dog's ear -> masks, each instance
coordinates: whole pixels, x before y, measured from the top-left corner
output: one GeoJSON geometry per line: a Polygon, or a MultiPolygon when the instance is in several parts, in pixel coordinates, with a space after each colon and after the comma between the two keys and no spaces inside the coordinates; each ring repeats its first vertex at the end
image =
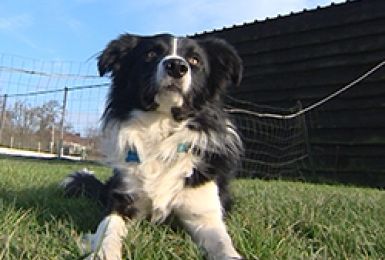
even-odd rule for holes
{"type": "Polygon", "coordinates": [[[100,76],[104,76],[107,73],[111,72],[116,73],[120,68],[121,64],[121,60],[129,54],[129,52],[137,46],[140,40],[139,36],[127,34],[123,34],[117,39],[110,42],[98,58],[98,68],[100,76]]]}
{"type": "Polygon", "coordinates": [[[206,38],[198,41],[205,50],[208,55],[212,72],[210,74],[223,77],[230,83],[235,86],[239,86],[242,78],[243,67],[241,59],[234,48],[225,41],[221,39],[215,38],[206,38]]]}

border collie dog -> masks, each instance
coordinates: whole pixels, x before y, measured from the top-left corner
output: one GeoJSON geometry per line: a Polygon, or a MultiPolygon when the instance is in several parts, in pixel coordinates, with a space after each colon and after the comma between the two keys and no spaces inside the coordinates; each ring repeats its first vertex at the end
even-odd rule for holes
{"type": "Polygon", "coordinates": [[[194,240],[206,251],[209,259],[242,259],[234,247],[223,220],[224,213],[228,210],[231,202],[228,190],[228,180],[237,169],[242,151],[241,140],[228,116],[223,109],[223,97],[228,87],[239,85],[242,73],[242,62],[234,49],[223,40],[212,38],[194,39],[166,34],[145,37],[128,34],[124,34],[115,40],[111,41],[98,58],[98,68],[101,76],[109,74],[112,81],[103,117],[103,148],[108,162],[114,169],[114,174],[105,184],[86,171],[75,172],[64,181],[66,195],[77,195],[81,193],[97,199],[106,207],[107,213],[92,238],[92,256],[101,259],[120,259],[123,240],[127,235],[129,226],[136,220],[146,218],[158,224],[164,221],[171,215],[176,217],[191,235],[194,240]]]}

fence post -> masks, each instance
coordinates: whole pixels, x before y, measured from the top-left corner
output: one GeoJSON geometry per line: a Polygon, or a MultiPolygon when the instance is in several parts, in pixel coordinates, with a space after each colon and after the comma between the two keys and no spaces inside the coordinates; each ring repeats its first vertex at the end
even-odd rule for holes
{"type": "Polygon", "coordinates": [[[5,124],[6,114],[6,107],[7,99],[8,95],[6,94],[3,95],[3,100],[1,116],[0,129],[0,145],[2,142],[2,137],[3,129],[5,124]]]}
{"type": "MultiPolygon", "coordinates": [[[[314,161],[311,147],[310,143],[309,136],[308,128],[306,122],[305,114],[304,114],[300,116],[300,118],[304,132],[304,136],[305,140],[306,148],[308,155],[310,166],[310,170],[313,176],[313,178],[316,174],[315,165],[314,161]]],[[[302,104],[302,102],[298,100],[297,102],[298,110],[299,111],[301,111],[303,107],[302,104]]]]}
{"type": "Polygon", "coordinates": [[[67,103],[68,87],[65,87],[64,90],[63,102],[62,107],[62,112],[60,124],[60,139],[58,149],[58,158],[61,159],[64,153],[64,147],[63,149],[64,139],[64,130],[65,114],[67,103]]]}
{"type": "Polygon", "coordinates": [[[54,122],[52,125],[51,133],[50,148],[50,153],[52,154],[54,153],[55,137],[55,131],[54,122]]]}

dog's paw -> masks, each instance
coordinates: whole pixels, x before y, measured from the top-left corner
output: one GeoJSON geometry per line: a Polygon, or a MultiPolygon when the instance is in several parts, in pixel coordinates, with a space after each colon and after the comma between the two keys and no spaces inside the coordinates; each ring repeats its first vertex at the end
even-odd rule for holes
{"type": "Polygon", "coordinates": [[[103,260],[101,258],[94,253],[89,254],[86,258],[85,256],[84,260],[103,260]]]}
{"type": "MultiPolygon", "coordinates": [[[[252,259],[245,258],[240,256],[238,257],[232,257],[228,259],[230,260],[250,260],[252,259]]],[[[253,257],[252,260],[258,260],[260,259],[256,257],[253,257]]]]}
{"type": "MultiPolygon", "coordinates": [[[[226,255],[223,254],[219,255],[214,255],[208,256],[208,259],[213,260],[252,260],[239,255],[233,256],[235,255],[230,256],[225,254],[226,255]]],[[[258,258],[253,258],[253,260],[258,260],[258,258]]]]}
{"type": "Polygon", "coordinates": [[[246,260],[246,258],[244,258],[241,256],[237,256],[233,257],[230,257],[225,259],[232,260],[246,260]]]}
{"type": "Polygon", "coordinates": [[[122,260],[121,256],[113,255],[109,255],[102,252],[97,252],[99,253],[94,252],[88,255],[88,256],[83,259],[86,260],[122,260]]]}

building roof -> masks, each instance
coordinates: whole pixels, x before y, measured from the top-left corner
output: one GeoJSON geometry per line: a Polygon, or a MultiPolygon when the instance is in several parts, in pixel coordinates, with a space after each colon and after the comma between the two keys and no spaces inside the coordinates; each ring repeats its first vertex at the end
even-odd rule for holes
{"type": "Polygon", "coordinates": [[[263,20],[259,20],[257,19],[251,22],[245,22],[241,24],[235,24],[231,26],[224,26],[224,27],[220,29],[206,30],[202,32],[195,33],[192,37],[196,36],[198,37],[202,35],[218,32],[224,31],[228,31],[239,28],[252,25],[261,24],[288,18],[288,17],[292,17],[305,14],[310,13],[318,12],[324,10],[328,11],[329,9],[334,8],[340,6],[345,6],[350,4],[359,2],[363,2],[365,0],[346,0],[345,2],[337,3],[332,2],[331,4],[324,6],[318,6],[314,8],[310,9],[306,9],[306,8],[301,11],[297,12],[291,12],[288,14],[280,14],[275,17],[267,17],[263,20]]]}

